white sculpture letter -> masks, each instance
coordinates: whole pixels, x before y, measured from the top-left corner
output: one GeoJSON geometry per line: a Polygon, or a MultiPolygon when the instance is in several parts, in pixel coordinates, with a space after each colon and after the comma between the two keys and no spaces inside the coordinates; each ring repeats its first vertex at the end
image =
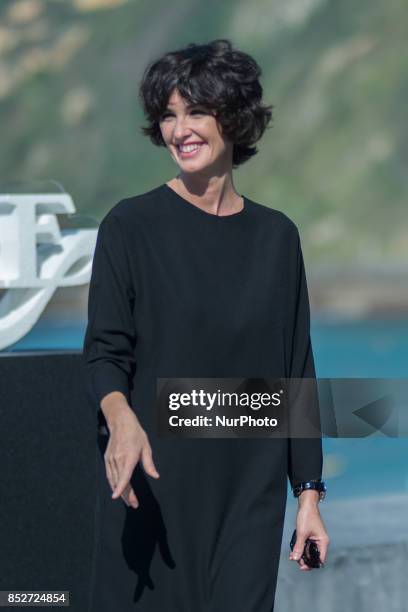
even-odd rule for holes
{"type": "Polygon", "coordinates": [[[23,194],[0,194],[0,350],[16,342],[29,332],[38,319],[57,288],[85,284],[89,282],[92,268],[92,259],[96,241],[97,229],[78,229],[60,230],[56,214],[75,214],[75,207],[71,197],[67,193],[23,194]]]}

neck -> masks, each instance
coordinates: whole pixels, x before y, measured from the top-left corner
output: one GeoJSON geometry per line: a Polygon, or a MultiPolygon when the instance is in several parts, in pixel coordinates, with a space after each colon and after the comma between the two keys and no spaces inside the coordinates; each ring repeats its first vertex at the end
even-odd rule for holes
{"type": "Polygon", "coordinates": [[[184,175],[181,173],[176,177],[167,183],[178,193],[206,211],[216,215],[232,214],[243,209],[243,200],[234,188],[232,177],[230,173],[221,176],[217,176],[210,178],[194,177],[190,175],[184,175]]]}

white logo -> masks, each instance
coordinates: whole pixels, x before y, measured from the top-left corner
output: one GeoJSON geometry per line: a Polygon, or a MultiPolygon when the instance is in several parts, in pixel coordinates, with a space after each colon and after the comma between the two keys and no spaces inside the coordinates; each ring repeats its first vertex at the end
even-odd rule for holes
{"type": "Polygon", "coordinates": [[[37,321],[57,288],[86,284],[90,280],[93,254],[96,242],[97,228],[87,229],[72,229],[62,230],[58,225],[57,214],[73,214],[76,210],[72,199],[68,193],[23,194],[0,194],[0,350],[16,342],[29,332],[37,321]]]}

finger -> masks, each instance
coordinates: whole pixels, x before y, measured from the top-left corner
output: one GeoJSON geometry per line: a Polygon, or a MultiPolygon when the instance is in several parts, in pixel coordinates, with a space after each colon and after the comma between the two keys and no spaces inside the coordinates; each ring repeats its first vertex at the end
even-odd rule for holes
{"type": "Polygon", "coordinates": [[[110,464],[106,458],[105,461],[105,467],[106,475],[107,479],[112,491],[115,489],[115,479],[112,473],[112,472],[110,464]]]}
{"type": "Polygon", "coordinates": [[[115,499],[122,495],[130,481],[134,466],[125,467],[120,475],[114,491],[111,498],[115,499]]]}
{"type": "Polygon", "coordinates": [[[131,507],[135,509],[137,508],[139,504],[133,489],[129,483],[121,497],[128,507],[131,507]]]}
{"type": "Polygon", "coordinates": [[[129,483],[126,487],[124,492],[121,496],[127,506],[136,508],[138,504],[137,501],[136,497],[132,488],[130,484],[129,483]]]}
{"type": "Polygon", "coordinates": [[[139,503],[136,495],[132,487],[130,486],[128,499],[131,506],[136,509],[139,505],[139,503]]]}
{"type": "Polygon", "coordinates": [[[142,461],[145,472],[149,475],[155,478],[159,478],[160,476],[154,464],[152,456],[152,452],[150,446],[146,444],[142,450],[142,461]]]}
{"type": "Polygon", "coordinates": [[[125,489],[125,490],[121,496],[121,497],[127,506],[129,506],[129,498],[128,500],[129,494],[129,489],[130,485],[128,485],[125,489]]]}
{"type": "Polygon", "coordinates": [[[296,543],[290,555],[290,559],[293,560],[299,561],[300,560],[303,553],[305,543],[305,539],[303,538],[298,537],[296,541],[296,543]]]}
{"type": "Polygon", "coordinates": [[[109,483],[113,491],[118,481],[118,475],[116,466],[113,457],[108,449],[107,449],[104,456],[104,461],[109,483]]]}
{"type": "Polygon", "coordinates": [[[308,566],[302,558],[298,561],[299,567],[299,569],[303,571],[311,571],[312,568],[308,566]]]}
{"type": "Polygon", "coordinates": [[[111,457],[109,460],[110,465],[114,483],[114,489],[119,481],[119,477],[120,471],[114,457],[111,457]]]}
{"type": "Polygon", "coordinates": [[[325,564],[327,555],[327,551],[328,547],[329,546],[321,544],[319,547],[319,551],[321,563],[324,564],[325,564]]]}

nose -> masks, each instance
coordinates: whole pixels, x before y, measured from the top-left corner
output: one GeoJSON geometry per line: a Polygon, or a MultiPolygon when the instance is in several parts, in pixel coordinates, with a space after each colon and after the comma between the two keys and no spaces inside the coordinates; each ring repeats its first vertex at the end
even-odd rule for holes
{"type": "Polygon", "coordinates": [[[181,117],[176,119],[174,126],[174,130],[173,135],[176,140],[181,140],[185,138],[187,136],[191,134],[191,128],[189,127],[188,118],[184,117],[181,117]]]}

